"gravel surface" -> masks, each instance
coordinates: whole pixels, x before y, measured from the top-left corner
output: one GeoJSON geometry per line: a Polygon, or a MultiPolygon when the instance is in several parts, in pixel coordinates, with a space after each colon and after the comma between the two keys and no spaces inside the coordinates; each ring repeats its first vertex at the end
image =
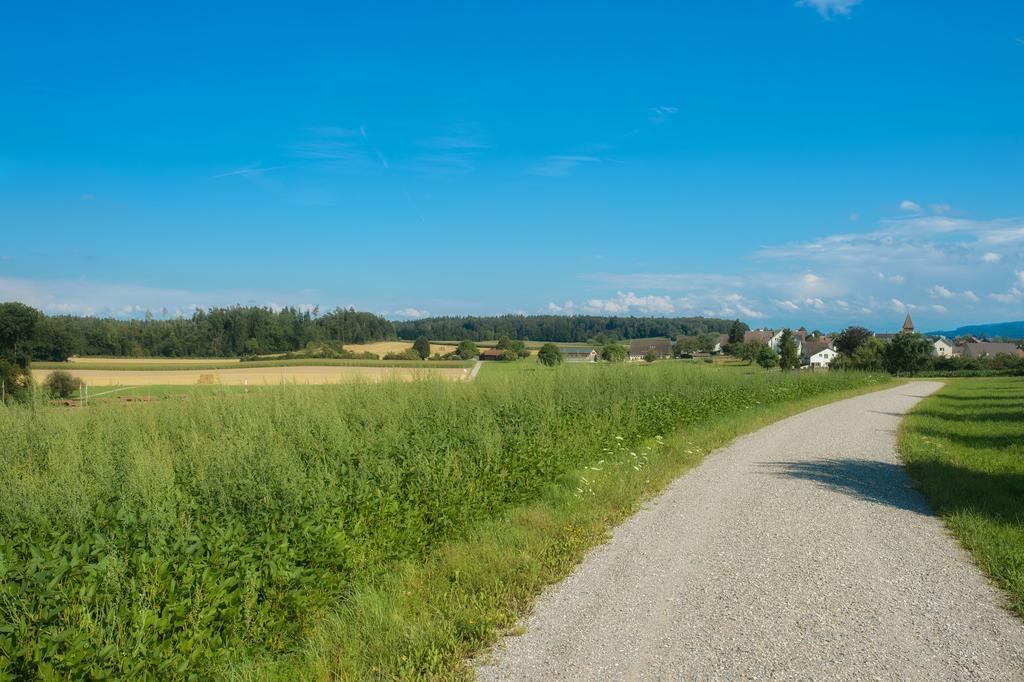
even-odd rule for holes
{"type": "Polygon", "coordinates": [[[1003,596],[984,577],[911,485],[895,454],[895,435],[901,416],[941,383],[919,382],[819,407],[762,429],[713,454],[614,531],[612,541],[592,552],[571,576],[546,592],[523,624],[526,634],[509,638],[476,669],[484,680],[623,679],[1024,679],[1024,624],[1002,608],[1003,596]]]}

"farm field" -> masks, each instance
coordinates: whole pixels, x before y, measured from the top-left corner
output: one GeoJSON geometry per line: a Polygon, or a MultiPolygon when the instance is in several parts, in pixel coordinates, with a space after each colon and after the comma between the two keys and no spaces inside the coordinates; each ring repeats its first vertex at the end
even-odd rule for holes
{"type": "MultiPolygon", "coordinates": [[[[383,342],[378,342],[362,344],[346,344],[345,349],[356,353],[365,352],[375,353],[382,357],[387,353],[399,353],[411,349],[413,345],[411,341],[387,341],[383,342]]],[[[450,344],[431,342],[431,354],[437,353],[442,355],[456,351],[456,345],[450,344]]]]}
{"type": "MultiPolygon", "coordinates": [[[[174,364],[172,369],[77,369],[69,365],[66,371],[91,386],[194,385],[204,383],[226,385],[333,384],[354,381],[411,380],[432,376],[452,380],[461,380],[468,376],[468,369],[461,363],[454,367],[448,366],[426,367],[334,365],[304,362],[300,364],[283,364],[247,363],[240,367],[207,369],[203,368],[178,369],[174,364]]],[[[33,376],[38,383],[44,382],[53,369],[34,369],[33,376]]]]}
{"type": "Polygon", "coordinates": [[[915,484],[954,534],[971,553],[984,571],[1010,594],[1010,608],[1024,618],[1024,378],[951,378],[940,391],[920,404],[904,422],[900,435],[900,451],[915,484]]]}
{"type": "Polygon", "coordinates": [[[219,391],[132,409],[108,404],[73,411],[38,405],[0,409],[0,623],[0,673],[17,678],[36,675],[78,678],[101,673],[117,676],[267,678],[462,676],[465,657],[494,639],[548,582],[566,573],[613,522],[709,450],[734,436],[811,405],[891,383],[887,377],[845,373],[747,375],[680,363],[656,363],[645,368],[564,366],[552,370],[491,375],[487,380],[460,384],[438,380],[320,387],[272,386],[227,401],[219,391]]]}

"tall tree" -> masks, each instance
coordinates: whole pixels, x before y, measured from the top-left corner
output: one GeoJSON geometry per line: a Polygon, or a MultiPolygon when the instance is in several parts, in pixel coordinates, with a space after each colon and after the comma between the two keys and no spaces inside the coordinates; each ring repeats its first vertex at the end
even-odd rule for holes
{"type": "Polygon", "coordinates": [[[19,302],[0,303],[0,356],[5,358],[22,369],[27,369],[31,361],[33,341],[35,341],[36,331],[41,315],[36,309],[19,302]]]}
{"type": "Polygon", "coordinates": [[[873,337],[873,333],[864,327],[854,326],[850,326],[845,329],[836,336],[833,343],[836,350],[844,355],[851,356],[864,341],[873,337]]]}
{"type": "Polygon", "coordinates": [[[785,328],[782,333],[779,344],[779,365],[784,371],[794,369],[800,368],[800,360],[798,348],[793,333],[789,328],[785,328]]]}
{"type": "Polygon", "coordinates": [[[744,341],[745,327],[737,318],[733,322],[728,333],[729,335],[729,343],[732,344],[742,343],[744,341]]]}
{"type": "Polygon", "coordinates": [[[885,356],[887,369],[893,374],[914,374],[928,367],[932,363],[933,346],[922,334],[904,331],[895,335],[886,347],[885,356]]]}
{"type": "Polygon", "coordinates": [[[421,335],[414,341],[412,349],[419,355],[421,359],[427,359],[430,355],[430,343],[426,336],[421,335]]]}

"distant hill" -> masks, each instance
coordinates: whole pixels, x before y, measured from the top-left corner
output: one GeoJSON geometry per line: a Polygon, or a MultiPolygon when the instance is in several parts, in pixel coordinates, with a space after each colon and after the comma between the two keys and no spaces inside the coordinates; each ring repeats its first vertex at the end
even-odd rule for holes
{"type": "Polygon", "coordinates": [[[1017,339],[1024,338],[1024,321],[1007,322],[982,324],[962,326],[954,330],[927,332],[927,335],[942,335],[950,338],[960,336],[969,335],[989,337],[1000,337],[1017,339]]]}

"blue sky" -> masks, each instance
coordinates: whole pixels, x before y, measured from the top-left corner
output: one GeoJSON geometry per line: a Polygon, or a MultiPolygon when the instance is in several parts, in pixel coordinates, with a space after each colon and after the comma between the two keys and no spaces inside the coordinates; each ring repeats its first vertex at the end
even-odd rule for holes
{"type": "Polygon", "coordinates": [[[353,306],[397,319],[428,314],[547,312],[737,316],[753,325],[788,324],[832,329],[854,323],[892,330],[909,310],[921,328],[1024,318],[1024,5],[1018,1],[752,0],[745,2],[687,3],[411,3],[243,3],[19,5],[8,9],[0,36],[0,299],[20,299],[49,311],[135,316],[189,314],[194,307],[232,304],[353,306]]]}

